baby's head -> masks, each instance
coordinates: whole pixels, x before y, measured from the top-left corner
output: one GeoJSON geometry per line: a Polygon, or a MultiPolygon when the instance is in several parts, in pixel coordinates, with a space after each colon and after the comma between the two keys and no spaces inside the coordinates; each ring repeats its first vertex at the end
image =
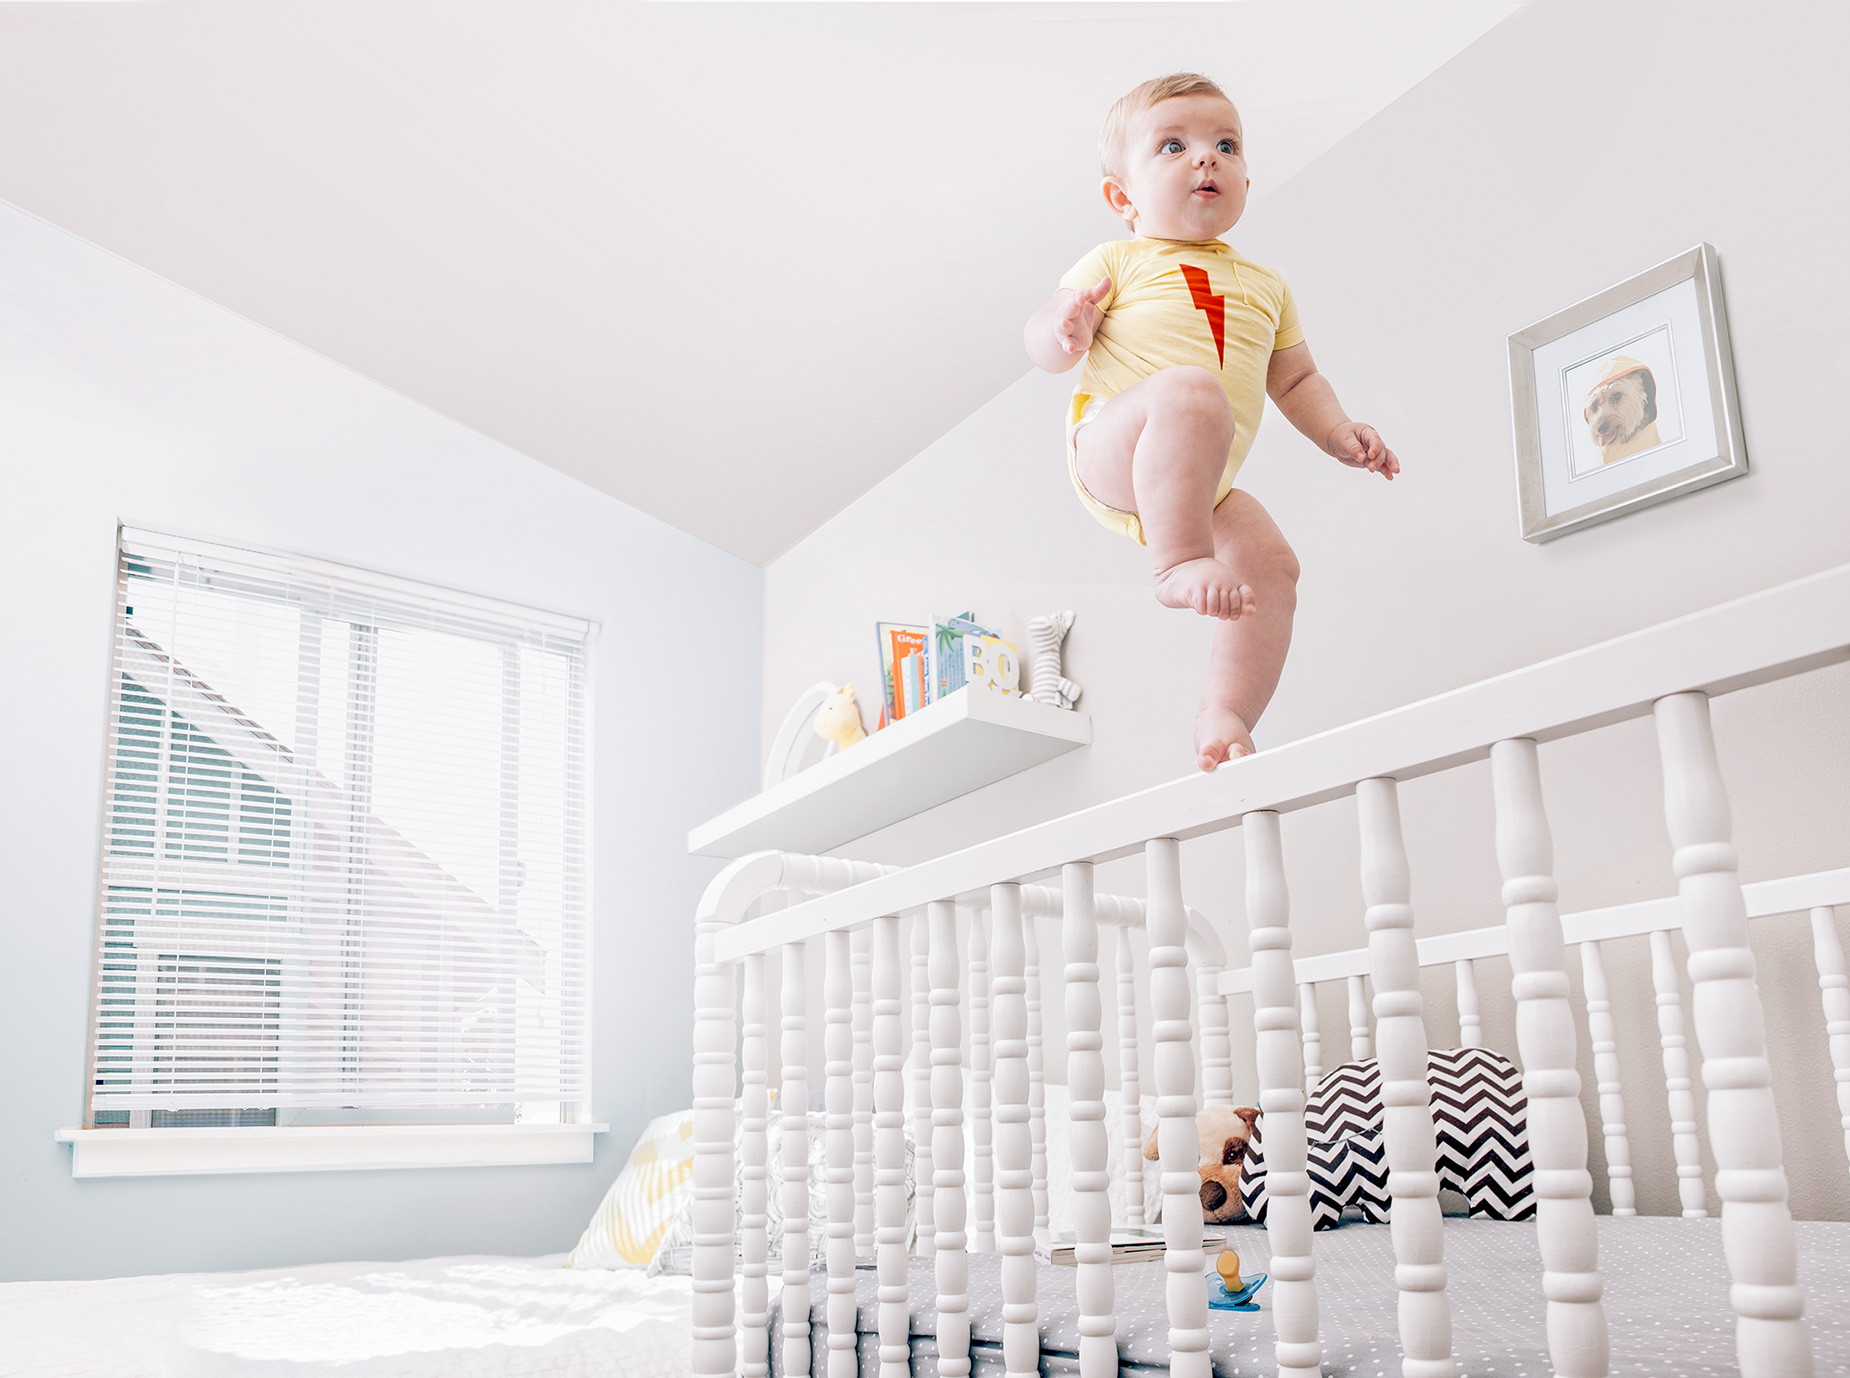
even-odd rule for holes
{"type": "Polygon", "coordinates": [[[1144,82],[1113,104],[1101,131],[1102,190],[1109,205],[1138,235],[1199,242],[1216,238],[1235,225],[1244,209],[1248,183],[1240,115],[1219,85],[1197,73],[1177,73],[1144,82]]]}

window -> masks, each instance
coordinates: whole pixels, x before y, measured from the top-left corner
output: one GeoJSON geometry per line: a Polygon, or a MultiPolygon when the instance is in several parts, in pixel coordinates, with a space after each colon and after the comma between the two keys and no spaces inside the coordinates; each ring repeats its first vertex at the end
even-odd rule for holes
{"type": "Polygon", "coordinates": [[[587,623],[338,566],[123,529],[109,729],[90,1097],[92,1127],[273,1126],[401,1120],[567,1125],[588,1121],[587,623]]]}

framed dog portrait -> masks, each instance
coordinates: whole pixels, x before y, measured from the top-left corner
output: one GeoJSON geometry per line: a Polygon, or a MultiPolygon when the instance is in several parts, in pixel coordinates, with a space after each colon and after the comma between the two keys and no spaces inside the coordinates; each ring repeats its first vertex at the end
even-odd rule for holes
{"type": "Polygon", "coordinates": [[[1744,474],[1747,469],[1717,257],[1713,247],[1703,244],[1508,337],[1521,535],[1537,543],[1744,474]]]}

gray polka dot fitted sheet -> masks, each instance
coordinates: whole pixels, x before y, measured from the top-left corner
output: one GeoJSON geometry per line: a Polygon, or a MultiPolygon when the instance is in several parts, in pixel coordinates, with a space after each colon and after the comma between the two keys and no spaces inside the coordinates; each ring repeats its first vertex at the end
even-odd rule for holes
{"type": "MultiPolygon", "coordinates": [[[[1718,1220],[1602,1217],[1597,1223],[1614,1378],[1661,1375],[1688,1378],[1735,1373],[1734,1324],[1718,1220]]],[[[1447,1218],[1445,1236],[1456,1357],[1461,1378],[1545,1378],[1552,1372],[1546,1349],[1540,1263],[1534,1223],[1447,1218]]],[[[1398,1378],[1400,1364],[1390,1228],[1357,1223],[1315,1236],[1325,1375],[1331,1378],[1398,1378]]],[[[1796,1222],[1800,1269],[1818,1374],[1850,1374],[1850,1223],[1796,1222]]],[[[1161,1263],[1121,1265],[1113,1271],[1122,1378],[1154,1378],[1168,1369],[1161,1263]]],[[[1209,1311],[1210,1343],[1215,1378],[1275,1374],[1269,1281],[1259,1294],[1260,1312],[1209,1311]]],[[[1074,1268],[1040,1266],[1042,1373],[1049,1378],[1076,1378],[1078,1337],[1074,1268]]],[[[970,1313],[974,1378],[1003,1378],[999,1255],[970,1256],[970,1313]]],[[[936,1314],[932,1259],[910,1258],[913,1373],[934,1373],[936,1314]]],[[[879,1378],[877,1283],[870,1259],[857,1270],[857,1351],[861,1378],[879,1378]]],[[[812,1281],[812,1378],[827,1378],[826,1274],[818,1272],[812,1281]]],[[[1233,1226],[1227,1231],[1245,1272],[1269,1270],[1270,1249],[1263,1227],[1233,1226]]],[[[780,1342],[770,1343],[773,1378],[786,1378],[780,1342]]],[[[774,1306],[770,1334],[777,1335],[782,1315],[774,1306]]]]}

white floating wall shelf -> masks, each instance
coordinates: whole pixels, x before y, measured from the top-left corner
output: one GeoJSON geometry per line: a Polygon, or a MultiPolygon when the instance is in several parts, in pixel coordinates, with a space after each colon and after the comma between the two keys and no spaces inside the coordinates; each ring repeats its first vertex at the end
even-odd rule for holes
{"type": "Polygon", "coordinates": [[[766,848],[817,855],[1090,743],[1090,716],[973,686],[959,690],[689,831],[689,853],[734,858],[766,848]]]}

